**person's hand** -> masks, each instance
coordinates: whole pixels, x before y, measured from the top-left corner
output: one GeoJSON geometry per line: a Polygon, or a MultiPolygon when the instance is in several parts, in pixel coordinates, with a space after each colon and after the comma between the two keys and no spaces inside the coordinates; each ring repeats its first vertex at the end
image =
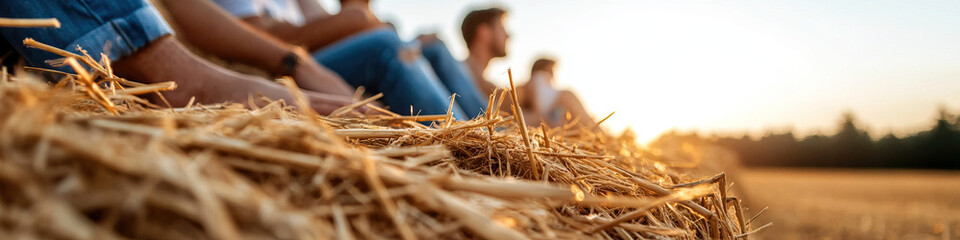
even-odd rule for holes
{"type": "MultiPolygon", "coordinates": [[[[309,93],[309,99],[311,107],[318,113],[322,115],[327,115],[331,113],[335,110],[341,107],[351,104],[355,102],[351,97],[347,97],[341,96],[322,93],[317,93],[309,93]]],[[[362,110],[360,107],[358,110],[362,110]]]]}
{"type": "Polygon", "coordinates": [[[417,39],[420,43],[422,45],[426,45],[428,44],[439,40],[436,34],[422,34],[417,37],[417,39]]]}

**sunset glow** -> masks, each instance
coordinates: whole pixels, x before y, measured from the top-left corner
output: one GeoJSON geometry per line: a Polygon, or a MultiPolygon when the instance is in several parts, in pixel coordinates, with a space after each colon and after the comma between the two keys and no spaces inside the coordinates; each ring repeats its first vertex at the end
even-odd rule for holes
{"type": "MultiPolygon", "coordinates": [[[[381,1],[373,1],[374,11],[386,21],[392,21],[398,26],[401,37],[411,39],[420,33],[437,32],[459,59],[467,56],[458,28],[463,15],[472,8],[496,5],[508,8],[507,27],[511,35],[508,58],[493,62],[484,75],[503,86],[507,85],[506,69],[511,66],[520,82],[526,81],[531,62],[543,54],[559,58],[557,83],[577,92],[598,120],[613,111],[618,112],[603,125],[615,131],[630,127],[637,133],[639,140],[645,142],[670,129],[695,130],[739,135],[748,132],[756,135],[768,130],[793,130],[800,135],[834,132],[842,112],[853,112],[873,135],[911,132],[931,125],[939,106],[960,109],[960,21],[960,3],[953,1],[789,1],[778,3],[758,1],[517,1],[500,3],[485,1],[381,1]]],[[[328,0],[325,4],[335,11],[337,4],[328,0]]]]}

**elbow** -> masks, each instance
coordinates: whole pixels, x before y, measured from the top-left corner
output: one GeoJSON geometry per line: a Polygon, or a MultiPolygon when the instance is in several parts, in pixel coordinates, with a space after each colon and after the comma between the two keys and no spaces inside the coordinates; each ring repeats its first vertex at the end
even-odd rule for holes
{"type": "Polygon", "coordinates": [[[342,10],[338,15],[346,20],[349,24],[349,26],[357,31],[365,30],[371,28],[378,27],[383,24],[369,11],[364,9],[358,8],[347,8],[342,10]]]}

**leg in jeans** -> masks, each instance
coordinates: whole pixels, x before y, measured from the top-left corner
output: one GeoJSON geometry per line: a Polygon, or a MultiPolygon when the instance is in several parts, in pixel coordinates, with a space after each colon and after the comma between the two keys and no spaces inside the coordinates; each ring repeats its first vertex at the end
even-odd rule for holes
{"type": "MultiPolygon", "coordinates": [[[[162,93],[175,106],[185,105],[192,96],[200,103],[245,102],[250,94],[261,94],[267,97],[292,102],[293,98],[285,88],[269,81],[235,73],[211,64],[192,54],[171,36],[172,31],[153,6],[142,0],[20,0],[16,1],[0,1],[0,17],[21,18],[58,18],[62,24],[62,28],[0,28],[0,35],[31,65],[39,67],[51,67],[43,61],[61,57],[41,50],[23,47],[22,40],[27,37],[78,54],[77,45],[98,59],[101,52],[108,55],[113,61],[113,68],[119,76],[145,83],[153,83],[165,81],[175,81],[179,87],[175,90],[162,93]],[[104,48],[108,42],[110,47],[104,48]]],[[[335,100],[313,92],[305,92],[314,109],[320,112],[328,112],[349,102],[331,104],[335,100]]],[[[62,69],[71,73],[73,69],[62,69]]]]}
{"type": "MultiPolygon", "coordinates": [[[[412,114],[426,115],[431,114],[445,114],[449,106],[449,98],[452,94],[447,90],[436,76],[430,74],[424,63],[416,58],[402,55],[405,45],[394,32],[386,28],[382,28],[354,35],[317,52],[313,54],[314,58],[323,65],[338,73],[342,78],[355,87],[363,86],[370,91],[384,94],[384,101],[394,112],[402,114],[410,114],[410,107],[414,108],[412,114]]],[[[454,106],[453,113],[456,118],[462,120],[468,118],[459,107],[454,106]]]]}
{"type": "MultiPolygon", "coordinates": [[[[41,67],[51,67],[43,61],[62,57],[39,49],[27,48],[21,42],[26,38],[33,38],[43,43],[78,54],[77,46],[81,47],[98,60],[100,52],[104,53],[114,60],[133,54],[135,50],[160,37],[173,32],[154,7],[142,0],[108,1],[100,0],[25,0],[23,1],[0,1],[0,17],[23,18],[58,18],[62,25],[60,28],[0,28],[0,33],[12,47],[24,57],[30,65],[41,67]]],[[[59,70],[73,71],[67,67],[59,70]]]]}
{"type": "Polygon", "coordinates": [[[441,81],[449,91],[458,95],[456,101],[461,108],[472,118],[477,117],[485,111],[487,106],[487,98],[480,92],[466,66],[454,58],[442,41],[438,40],[427,43],[422,46],[422,54],[429,63],[441,81]]]}

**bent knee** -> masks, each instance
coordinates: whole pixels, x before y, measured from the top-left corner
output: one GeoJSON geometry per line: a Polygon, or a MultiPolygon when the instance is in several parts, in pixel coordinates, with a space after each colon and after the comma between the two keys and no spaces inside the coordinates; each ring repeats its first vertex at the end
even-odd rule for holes
{"type": "Polygon", "coordinates": [[[402,49],[407,48],[407,44],[401,40],[397,34],[389,29],[384,28],[382,29],[378,29],[357,34],[344,41],[351,45],[362,48],[367,52],[378,52],[385,51],[395,53],[399,53],[402,49]]]}

